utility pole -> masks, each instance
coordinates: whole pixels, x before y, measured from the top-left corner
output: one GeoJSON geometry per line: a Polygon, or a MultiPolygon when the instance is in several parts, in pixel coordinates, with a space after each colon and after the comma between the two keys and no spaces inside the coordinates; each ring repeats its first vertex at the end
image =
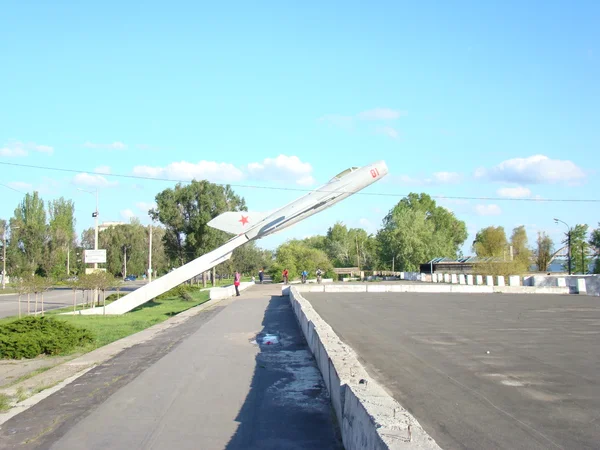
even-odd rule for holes
{"type": "MultiPolygon", "coordinates": [[[[6,226],[3,231],[3,262],[2,281],[2,289],[6,289],[6,226]]],[[[20,306],[20,301],[19,304],[20,306]]]]}
{"type": "Polygon", "coordinates": [[[356,242],[357,260],[357,266],[360,272],[360,258],[358,242],[358,236],[356,236],[356,242]]]}
{"type": "Polygon", "coordinates": [[[124,281],[127,276],[127,258],[126,253],[127,255],[126,249],[127,249],[126,245],[123,246],[124,256],[124,269],[123,273],[124,281]]]}
{"type": "MultiPolygon", "coordinates": [[[[3,260],[2,281],[2,289],[4,290],[6,287],[6,227],[5,225],[3,232],[3,260]]],[[[11,230],[19,229],[21,227],[11,227],[11,230]]]]}
{"type": "Polygon", "coordinates": [[[70,273],[70,246],[67,246],[67,277],[69,277],[70,273]]]}
{"type": "Polygon", "coordinates": [[[571,229],[569,229],[568,236],[568,267],[569,275],[573,274],[572,273],[572,260],[571,241],[571,229]]]}
{"type": "Polygon", "coordinates": [[[573,274],[572,273],[572,255],[571,248],[572,230],[570,226],[565,222],[559,219],[555,218],[554,219],[555,223],[561,222],[562,223],[566,226],[568,230],[567,234],[568,252],[568,267],[569,275],[573,274]]]}
{"type": "Polygon", "coordinates": [[[392,261],[392,270],[393,274],[395,272],[394,270],[395,256],[393,256],[392,261]]]}
{"type": "Polygon", "coordinates": [[[152,224],[150,224],[149,227],[149,244],[148,265],[148,282],[149,284],[152,280],[152,247],[153,231],[152,224]]]}
{"type": "Polygon", "coordinates": [[[581,254],[582,260],[581,258],[582,264],[582,274],[586,274],[587,271],[585,266],[584,249],[585,244],[586,243],[582,242],[581,254]]]}

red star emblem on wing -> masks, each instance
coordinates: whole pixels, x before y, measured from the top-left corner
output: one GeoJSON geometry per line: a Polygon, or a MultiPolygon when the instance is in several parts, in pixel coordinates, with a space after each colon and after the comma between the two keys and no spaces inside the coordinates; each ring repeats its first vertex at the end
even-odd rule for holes
{"type": "Polygon", "coordinates": [[[242,214],[241,218],[242,219],[238,221],[242,223],[242,225],[247,225],[245,224],[249,223],[248,216],[243,216],[242,214]]]}

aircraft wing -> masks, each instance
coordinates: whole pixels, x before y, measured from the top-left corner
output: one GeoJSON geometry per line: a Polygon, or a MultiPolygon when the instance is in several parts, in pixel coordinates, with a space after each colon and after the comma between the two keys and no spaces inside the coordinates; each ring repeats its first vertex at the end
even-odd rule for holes
{"type": "Polygon", "coordinates": [[[209,221],[207,225],[220,230],[237,235],[244,233],[252,228],[268,216],[269,213],[240,211],[229,211],[222,214],[209,221]]]}

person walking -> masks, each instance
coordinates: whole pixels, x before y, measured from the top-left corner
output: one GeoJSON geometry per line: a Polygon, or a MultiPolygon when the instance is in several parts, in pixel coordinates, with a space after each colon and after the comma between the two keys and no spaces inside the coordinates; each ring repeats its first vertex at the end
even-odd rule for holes
{"type": "Polygon", "coordinates": [[[284,284],[286,284],[287,286],[288,282],[289,273],[287,269],[288,268],[285,268],[282,274],[283,276],[284,284]]]}
{"type": "Polygon", "coordinates": [[[262,267],[259,271],[259,280],[260,284],[263,284],[264,276],[264,270],[262,267]]]}
{"type": "Polygon", "coordinates": [[[234,277],[234,284],[236,292],[236,296],[240,296],[239,289],[239,287],[241,279],[241,275],[237,270],[234,277]]]}

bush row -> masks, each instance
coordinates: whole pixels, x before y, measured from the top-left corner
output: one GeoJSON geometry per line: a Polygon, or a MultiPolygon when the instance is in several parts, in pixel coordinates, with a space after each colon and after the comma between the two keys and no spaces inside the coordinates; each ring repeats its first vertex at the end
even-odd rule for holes
{"type": "Polygon", "coordinates": [[[94,341],[94,337],[88,330],[76,327],[64,321],[46,317],[37,317],[29,316],[0,325],[0,359],[11,359],[34,358],[42,354],[55,355],[71,351],[77,347],[94,341]]]}

